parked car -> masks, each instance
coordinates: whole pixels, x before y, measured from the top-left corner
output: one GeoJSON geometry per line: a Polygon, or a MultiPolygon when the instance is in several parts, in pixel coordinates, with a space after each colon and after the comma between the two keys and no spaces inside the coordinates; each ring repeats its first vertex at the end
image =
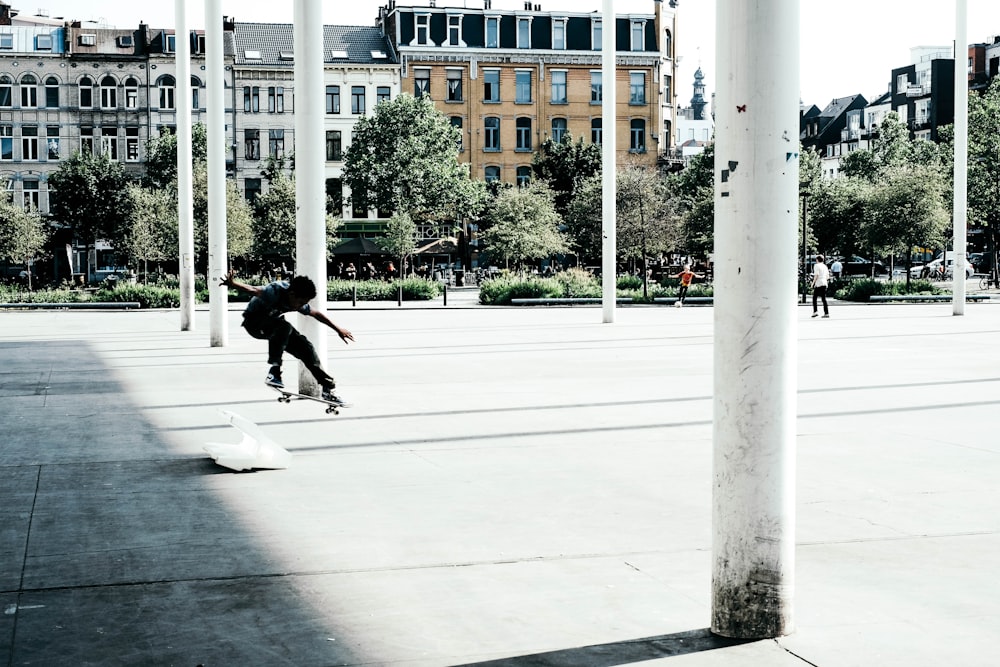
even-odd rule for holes
{"type": "MultiPolygon", "coordinates": [[[[915,279],[926,278],[933,280],[946,280],[953,278],[954,264],[954,258],[948,258],[943,274],[941,269],[942,263],[942,259],[938,258],[924,265],[911,267],[910,272],[910,277],[915,279]]],[[[970,263],[966,263],[965,269],[966,279],[970,279],[976,271],[970,263]]]]}
{"type": "Polygon", "coordinates": [[[848,276],[852,275],[871,276],[874,268],[874,275],[879,276],[883,276],[888,274],[888,268],[882,263],[877,261],[873,261],[857,256],[848,256],[840,259],[842,266],[842,275],[848,276]]]}

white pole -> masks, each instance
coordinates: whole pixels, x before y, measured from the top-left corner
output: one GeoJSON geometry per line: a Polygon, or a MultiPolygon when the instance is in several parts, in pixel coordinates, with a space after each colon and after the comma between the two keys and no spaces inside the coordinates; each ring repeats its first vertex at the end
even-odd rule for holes
{"type": "Polygon", "coordinates": [[[614,323],[616,303],[616,258],[617,250],[616,227],[616,25],[613,0],[603,0],[602,29],[602,188],[602,289],[603,323],[614,323]]]}
{"type": "MultiPolygon", "coordinates": [[[[219,347],[228,345],[228,293],[227,288],[218,284],[228,270],[225,164],[224,80],[223,35],[221,0],[205,0],[206,22],[207,138],[209,249],[209,266],[208,285],[210,300],[210,338],[212,347],[219,347]]],[[[190,86],[189,80],[182,85],[190,86]]]]}
{"type": "MultiPolygon", "coordinates": [[[[327,279],[326,264],[325,150],[324,125],[325,102],[324,73],[324,35],[321,0],[294,0],[295,115],[296,189],[297,224],[296,231],[296,274],[309,276],[316,284],[317,296],[310,305],[325,312],[327,279]]],[[[321,361],[325,363],[327,356],[327,329],[313,318],[306,318],[303,323],[303,333],[313,344],[321,361]]],[[[299,392],[318,396],[320,389],[315,379],[300,363],[299,370],[299,392]]]]}
{"type": "Polygon", "coordinates": [[[193,213],[191,85],[191,53],[187,15],[187,0],[175,0],[176,69],[177,139],[177,197],[179,256],[180,307],[181,331],[191,331],[195,330],[194,309],[194,246],[193,213]]]}
{"type": "Polygon", "coordinates": [[[967,210],[968,195],[967,189],[968,149],[968,86],[967,63],[968,54],[967,35],[967,0],[956,0],[956,28],[954,62],[954,88],[955,110],[954,133],[954,185],[953,208],[954,265],[953,276],[953,315],[964,315],[966,298],[966,277],[965,270],[966,262],[967,210]]]}
{"type": "Polygon", "coordinates": [[[717,93],[715,175],[714,404],[712,632],[728,637],[760,638],[781,636],[793,630],[796,373],[797,358],[796,269],[799,107],[799,0],[718,0],[716,37],[719,78],[717,93]]]}

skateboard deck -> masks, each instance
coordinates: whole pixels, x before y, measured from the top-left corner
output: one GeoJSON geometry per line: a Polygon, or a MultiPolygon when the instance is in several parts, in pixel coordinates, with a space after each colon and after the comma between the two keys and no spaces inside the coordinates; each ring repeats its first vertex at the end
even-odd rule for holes
{"type": "Polygon", "coordinates": [[[288,389],[280,388],[269,384],[265,385],[280,394],[278,401],[282,403],[289,403],[293,397],[300,399],[305,399],[321,403],[327,406],[326,413],[339,414],[339,408],[344,407],[350,407],[350,404],[341,404],[328,401],[322,398],[290,391],[288,389]]]}

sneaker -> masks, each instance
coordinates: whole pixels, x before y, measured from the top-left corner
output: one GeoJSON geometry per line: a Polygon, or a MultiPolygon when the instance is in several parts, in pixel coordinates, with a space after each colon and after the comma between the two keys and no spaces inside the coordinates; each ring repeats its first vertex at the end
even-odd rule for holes
{"type": "Polygon", "coordinates": [[[819,316],[818,312],[814,312],[811,316],[813,318],[815,318],[819,316]]]}
{"type": "Polygon", "coordinates": [[[678,302],[675,302],[674,306],[678,308],[682,307],[683,305],[681,301],[676,301],[678,302]]]}
{"type": "Polygon", "coordinates": [[[829,318],[830,316],[829,314],[825,314],[821,317],[824,318],[829,318]]]}
{"type": "Polygon", "coordinates": [[[265,383],[268,385],[282,389],[284,386],[281,376],[280,368],[276,367],[272,367],[267,376],[265,383]]]}
{"type": "Polygon", "coordinates": [[[337,396],[332,387],[322,389],[322,399],[338,406],[345,406],[348,404],[344,400],[337,396]]]}

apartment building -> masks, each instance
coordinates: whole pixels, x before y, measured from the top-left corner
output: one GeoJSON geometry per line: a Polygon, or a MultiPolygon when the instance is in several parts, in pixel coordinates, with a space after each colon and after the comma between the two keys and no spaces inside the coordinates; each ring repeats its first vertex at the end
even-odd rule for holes
{"type": "MultiPolygon", "coordinates": [[[[526,2],[520,10],[494,9],[491,0],[483,0],[481,8],[439,6],[432,0],[427,6],[397,5],[394,1],[381,8],[378,23],[399,62],[402,92],[429,97],[462,133],[461,160],[469,165],[472,178],[522,184],[531,178],[531,158],[546,139],[558,140],[566,134],[599,144],[603,140],[602,115],[603,90],[601,50],[604,26],[601,14],[543,10],[541,5],[526,2]]],[[[675,122],[673,35],[676,2],[653,1],[654,13],[615,16],[617,121],[617,161],[656,165],[659,156],[673,154],[671,139],[675,122]]]]}
{"type": "Polygon", "coordinates": [[[897,112],[901,121],[909,127],[912,137],[938,141],[938,129],[954,122],[954,63],[951,46],[920,46],[911,48],[911,64],[893,69],[891,81],[891,109],[897,112]]]}

